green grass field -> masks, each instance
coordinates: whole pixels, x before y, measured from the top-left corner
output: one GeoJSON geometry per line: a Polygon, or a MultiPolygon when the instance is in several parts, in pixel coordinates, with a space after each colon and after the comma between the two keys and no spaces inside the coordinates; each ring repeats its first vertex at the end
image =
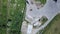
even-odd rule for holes
{"type": "Polygon", "coordinates": [[[7,28],[10,28],[9,34],[20,34],[21,31],[21,25],[22,25],[22,22],[24,17],[24,13],[25,13],[25,6],[27,5],[25,4],[25,0],[17,0],[15,1],[15,0],[11,0],[11,1],[10,0],[9,1],[8,0],[0,0],[0,34],[7,34],[7,28]],[[10,26],[7,25],[8,24],[8,22],[12,24],[10,26]],[[22,10],[23,10],[23,13],[22,13],[22,10]],[[24,10],[23,10],[24,7],[24,10]],[[7,26],[8,26],[8,27],[7,26]]]}
{"type": "Polygon", "coordinates": [[[43,4],[47,3],[46,2],[46,0],[36,0],[34,1],[39,1],[43,4]]]}
{"type": "Polygon", "coordinates": [[[6,34],[6,29],[7,27],[6,28],[7,22],[7,2],[6,4],[7,1],[0,0],[0,34],[6,34]]]}
{"type": "Polygon", "coordinates": [[[56,16],[55,17],[45,29],[43,33],[44,34],[60,34],[60,14],[59,14],[56,16]]]}

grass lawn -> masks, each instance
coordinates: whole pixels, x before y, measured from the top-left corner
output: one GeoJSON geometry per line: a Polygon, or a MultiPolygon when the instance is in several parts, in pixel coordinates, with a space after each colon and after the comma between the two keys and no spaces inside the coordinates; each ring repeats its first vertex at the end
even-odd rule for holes
{"type": "Polygon", "coordinates": [[[7,27],[6,28],[7,24],[7,1],[3,0],[5,1],[1,0],[0,1],[0,34],[6,34],[6,29],[7,27]]]}
{"type": "Polygon", "coordinates": [[[42,21],[42,25],[48,20],[46,16],[42,16],[41,21],[42,21]]]}
{"type": "Polygon", "coordinates": [[[6,31],[7,31],[7,29],[9,27],[10,28],[10,33],[9,34],[20,34],[21,31],[21,25],[22,25],[22,22],[24,17],[25,10],[23,10],[23,7],[25,9],[26,4],[25,4],[25,0],[16,0],[16,1],[15,0],[12,0],[10,1],[10,0],[7,2],[7,0],[0,0],[0,34],[6,34],[7,33],[6,31]],[[9,26],[7,25],[8,24],[8,22],[12,24],[9,26]],[[23,13],[22,13],[22,10],[23,10],[23,13]],[[8,26],[8,27],[7,27],[8,26]]]}
{"type": "Polygon", "coordinates": [[[43,4],[47,3],[46,2],[46,0],[36,0],[34,1],[39,1],[43,4]]]}
{"type": "Polygon", "coordinates": [[[8,19],[10,19],[12,24],[11,23],[10,29],[11,27],[10,34],[20,34],[21,30],[21,27],[24,16],[25,11],[24,12],[23,7],[25,9],[25,4],[26,6],[25,1],[26,0],[17,0],[17,2],[13,2],[16,0],[12,0],[10,4],[11,4],[9,10],[10,10],[9,13],[8,19]],[[23,9],[23,14],[22,12],[23,9]]]}
{"type": "Polygon", "coordinates": [[[45,29],[43,33],[44,34],[60,34],[60,14],[59,14],[56,16],[55,17],[45,29]]]}

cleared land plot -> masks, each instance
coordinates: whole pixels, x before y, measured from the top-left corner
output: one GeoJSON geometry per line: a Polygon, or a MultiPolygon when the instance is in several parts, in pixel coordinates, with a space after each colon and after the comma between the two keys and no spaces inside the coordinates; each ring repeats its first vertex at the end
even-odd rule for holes
{"type": "Polygon", "coordinates": [[[48,25],[45,29],[43,33],[44,34],[60,34],[60,14],[59,14],[56,16],[55,17],[50,23],[49,25],[48,23],[48,25]]]}

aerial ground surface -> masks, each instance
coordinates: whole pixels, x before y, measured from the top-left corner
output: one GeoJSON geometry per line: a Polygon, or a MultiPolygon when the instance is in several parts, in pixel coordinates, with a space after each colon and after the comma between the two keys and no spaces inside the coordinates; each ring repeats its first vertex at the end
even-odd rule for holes
{"type": "MultiPolygon", "coordinates": [[[[37,9],[37,7],[34,3],[35,1],[30,0],[26,0],[30,3],[28,4],[27,2],[27,6],[25,7],[27,7],[26,14],[26,19],[29,23],[27,31],[27,34],[29,33],[30,34],[36,34],[38,31],[44,29],[47,25],[48,27],[48,25],[53,18],[59,13],[60,13],[60,7],[59,9],[60,5],[60,1],[59,3],[60,0],[46,0],[46,2],[44,6],[41,8],[40,6],[40,9],[37,9]],[[43,16],[47,17],[48,20],[41,26],[37,28],[32,27],[36,24],[37,27],[39,24],[38,25],[39,21],[38,22],[39,18],[41,21],[41,17],[43,16]],[[32,2],[33,2],[33,3],[32,4],[32,2]],[[32,24],[33,24],[33,25],[32,26],[32,24]],[[30,26],[31,26],[31,27],[30,28],[30,26]]],[[[40,5],[41,5],[41,4],[40,3],[40,5]]],[[[41,25],[41,22],[40,23],[41,25]]]]}
{"type": "Polygon", "coordinates": [[[26,6],[25,1],[26,0],[0,0],[0,34],[21,34],[21,28],[24,15],[25,11],[24,8],[25,10],[25,4],[26,6]]]}
{"type": "Polygon", "coordinates": [[[60,14],[59,14],[57,15],[56,15],[52,21],[51,20],[50,24],[47,25],[49,26],[47,26],[42,34],[60,34],[60,14]]]}
{"type": "Polygon", "coordinates": [[[60,34],[60,0],[0,0],[0,34],[60,34]]]}

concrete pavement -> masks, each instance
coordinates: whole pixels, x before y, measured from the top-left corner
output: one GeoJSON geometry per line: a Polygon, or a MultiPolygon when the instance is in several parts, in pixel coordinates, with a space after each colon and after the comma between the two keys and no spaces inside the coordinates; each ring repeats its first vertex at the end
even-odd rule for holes
{"type": "MultiPolygon", "coordinates": [[[[46,4],[44,5],[45,6],[40,9],[37,9],[37,6],[35,4],[31,4],[31,1],[32,0],[27,0],[30,4],[27,4],[26,8],[27,8],[26,12],[26,16],[29,15],[33,17],[34,18],[36,18],[40,17],[39,20],[42,16],[46,16],[48,19],[48,21],[40,27],[36,29],[32,30],[35,31],[31,33],[33,34],[36,34],[39,30],[44,29],[50,22],[60,11],[60,0],[57,0],[57,2],[55,2],[52,0],[47,0],[46,4]],[[32,9],[32,11],[29,10],[32,9]]],[[[32,19],[34,20],[36,19],[32,19]]],[[[33,25],[32,24],[32,26],[33,26],[33,25]]]]}

